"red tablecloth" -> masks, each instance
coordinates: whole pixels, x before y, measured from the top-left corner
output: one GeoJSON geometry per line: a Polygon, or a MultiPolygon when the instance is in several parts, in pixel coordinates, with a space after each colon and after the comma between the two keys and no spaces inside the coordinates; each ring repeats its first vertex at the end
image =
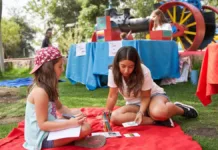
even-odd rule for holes
{"type": "MultiPolygon", "coordinates": [[[[106,145],[102,147],[94,150],[202,150],[201,146],[195,141],[193,141],[191,136],[187,135],[183,132],[177,123],[174,128],[169,128],[160,126],[148,125],[135,127],[125,128],[121,126],[112,126],[113,131],[119,131],[122,135],[126,133],[139,133],[140,137],[127,138],[123,136],[119,138],[111,138],[107,139],[106,145]]],[[[23,150],[22,145],[24,141],[24,135],[23,131],[24,127],[24,122],[18,123],[18,128],[13,129],[13,131],[5,138],[0,140],[0,150],[23,150]]],[[[103,108],[83,108],[82,111],[86,114],[88,118],[88,122],[92,124],[92,132],[97,132],[102,131],[102,125],[101,121],[96,119],[96,116],[102,112],[103,108]]],[[[47,149],[45,150],[89,150],[91,149],[78,147],[71,145],[66,146],[57,148],[47,149]]]]}
{"type": "Polygon", "coordinates": [[[205,55],[203,60],[199,78],[198,85],[196,93],[197,96],[204,106],[205,106],[211,103],[211,95],[216,94],[218,93],[218,68],[217,70],[218,64],[218,43],[214,43],[216,44],[210,44],[206,49],[205,55]]]}

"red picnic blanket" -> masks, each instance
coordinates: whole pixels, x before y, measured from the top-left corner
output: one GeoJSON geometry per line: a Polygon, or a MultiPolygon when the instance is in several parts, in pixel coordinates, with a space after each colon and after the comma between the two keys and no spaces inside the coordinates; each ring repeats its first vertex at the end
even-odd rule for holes
{"type": "MultiPolygon", "coordinates": [[[[140,134],[140,137],[135,137],[127,138],[123,136],[118,138],[107,138],[106,145],[100,148],[96,148],[96,150],[202,150],[201,146],[195,141],[193,141],[191,136],[187,135],[183,132],[177,123],[174,128],[170,128],[159,126],[152,125],[148,125],[133,127],[125,128],[121,126],[112,126],[113,131],[119,131],[122,135],[128,133],[136,133],[140,134]]],[[[6,138],[0,140],[0,150],[23,150],[22,145],[24,141],[24,122],[20,122],[17,128],[13,129],[10,133],[6,138]]],[[[103,108],[81,108],[82,112],[87,115],[88,121],[92,126],[92,132],[102,132],[102,124],[101,120],[96,119],[96,116],[100,114],[103,110],[103,108]]],[[[48,150],[88,150],[88,148],[84,148],[68,145],[70,146],[66,146],[57,148],[45,149],[48,150]]]]}

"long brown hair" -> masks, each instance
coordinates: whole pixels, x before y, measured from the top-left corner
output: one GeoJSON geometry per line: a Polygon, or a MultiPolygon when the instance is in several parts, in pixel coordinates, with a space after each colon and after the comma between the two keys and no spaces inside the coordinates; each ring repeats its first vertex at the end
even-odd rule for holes
{"type": "Polygon", "coordinates": [[[144,78],[141,66],[141,61],[136,49],[134,47],[130,46],[123,46],[125,47],[121,47],[116,54],[113,61],[112,68],[115,83],[122,92],[123,89],[122,74],[121,74],[119,66],[119,62],[123,60],[129,60],[133,62],[134,62],[134,69],[130,76],[129,77],[127,83],[126,81],[128,88],[128,93],[133,92],[135,97],[136,95],[137,97],[138,92],[141,91],[142,83],[143,85],[144,78]]]}
{"type": "Polygon", "coordinates": [[[56,76],[55,70],[54,69],[54,65],[62,58],[59,58],[46,62],[34,73],[34,77],[33,84],[28,88],[28,92],[30,92],[30,91],[34,85],[36,85],[44,89],[48,95],[49,99],[49,101],[53,101],[57,100],[59,95],[58,94],[57,88],[58,84],[58,80],[56,76]]]}
{"type": "MultiPolygon", "coordinates": [[[[159,22],[160,26],[161,25],[165,23],[168,23],[168,21],[164,14],[160,9],[157,9],[152,12],[153,13],[159,17],[160,17],[159,22]]],[[[158,28],[157,27],[157,24],[154,24],[154,29],[158,28]]]]}

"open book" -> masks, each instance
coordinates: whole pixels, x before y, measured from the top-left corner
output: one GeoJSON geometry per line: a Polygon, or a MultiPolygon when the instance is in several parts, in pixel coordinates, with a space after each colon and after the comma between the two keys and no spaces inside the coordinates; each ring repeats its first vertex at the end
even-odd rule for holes
{"type": "MultiPolygon", "coordinates": [[[[55,131],[49,132],[48,139],[46,140],[55,140],[63,138],[75,137],[79,137],[80,136],[81,126],[77,126],[79,127],[74,127],[62,130],[55,131]]],[[[60,122],[61,121],[67,121],[64,119],[58,119],[54,121],[60,122]]]]}

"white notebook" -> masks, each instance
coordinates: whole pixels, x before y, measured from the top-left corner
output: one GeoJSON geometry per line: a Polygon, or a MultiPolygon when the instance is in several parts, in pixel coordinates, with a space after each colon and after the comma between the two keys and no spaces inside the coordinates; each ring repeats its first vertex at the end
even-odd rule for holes
{"type": "MultiPolygon", "coordinates": [[[[55,140],[63,138],[75,137],[79,137],[80,136],[81,126],[77,126],[79,127],[74,127],[62,130],[49,132],[48,139],[47,138],[48,142],[50,140],[55,140]]],[[[67,121],[64,119],[56,119],[58,120],[54,120],[57,121],[67,121]]]]}

